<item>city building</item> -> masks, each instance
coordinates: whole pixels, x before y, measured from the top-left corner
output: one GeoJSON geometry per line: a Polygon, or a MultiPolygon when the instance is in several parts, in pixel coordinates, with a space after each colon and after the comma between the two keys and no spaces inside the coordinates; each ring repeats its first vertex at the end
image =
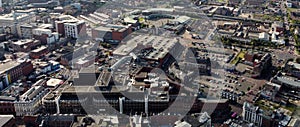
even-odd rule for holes
{"type": "Polygon", "coordinates": [[[73,58],[72,62],[71,60],[72,65],[72,69],[77,69],[79,70],[84,67],[87,67],[95,63],[95,61],[99,60],[97,58],[96,56],[95,58],[95,54],[98,54],[95,52],[90,52],[86,54],[85,54],[82,56],[75,58],[73,58]]]}
{"type": "Polygon", "coordinates": [[[259,39],[266,41],[269,41],[270,39],[270,37],[268,33],[264,32],[259,34],[259,39]]]}
{"type": "Polygon", "coordinates": [[[77,22],[70,22],[64,23],[65,35],[67,37],[75,38],[79,38],[80,35],[85,35],[86,33],[86,25],[84,21],[81,21],[77,22]]]}
{"type": "Polygon", "coordinates": [[[57,6],[58,4],[59,6],[59,0],[29,0],[28,3],[29,3],[28,7],[37,8],[52,8],[57,6]]]}
{"type": "Polygon", "coordinates": [[[74,38],[76,39],[80,37],[81,36],[85,36],[87,34],[86,31],[86,24],[83,20],[79,20],[71,16],[67,15],[63,15],[57,18],[59,19],[55,21],[55,25],[56,31],[57,32],[61,35],[59,36],[74,38]]]}
{"type": "Polygon", "coordinates": [[[93,29],[92,30],[92,38],[98,41],[101,41],[113,43],[118,43],[122,41],[127,36],[132,33],[132,29],[131,25],[126,26],[122,25],[105,24],[107,25],[97,27],[93,29]]]}
{"type": "Polygon", "coordinates": [[[11,42],[10,44],[13,50],[13,51],[18,52],[28,52],[40,45],[41,45],[41,42],[38,40],[29,39],[25,39],[23,40],[19,40],[15,42],[11,42]]]}
{"type": "Polygon", "coordinates": [[[60,64],[67,66],[72,66],[72,60],[80,57],[84,56],[84,55],[86,51],[83,47],[79,47],[81,48],[74,49],[74,51],[67,51],[66,53],[62,54],[61,58],[60,59],[60,64]]]}
{"type": "Polygon", "coordinates": [[[294,90],[299,90],[300,86],[300,81],[299,83],[298,78],[293,77],[286,75],[277,75],[279,76],[275,76],[271,81],[271,82],[276,83],[280,85],[282,85],[282,89],[286,89],[289,90],[287,89],[294,90]]]}
{"type": "Polygon", "coordinates": [[[264,75],[268,70],[269,66],[270,68],[272,64],[272,58],[271,54],[267,53],[260,53],[251,51],[247,51],[245,54],[244,59],[242,59],[241,58],[240,63],[237,64],[236,69],[239,73],[244,74],[249,74],[251,77],[256,78],[257,78],[264,75]]]}
{"type": "Polygon", "coordinates": [[[247,102],[244,102],[242,116],[243,120],[256,126],[261,127],[266,127],[283,126],[287,126],[291,118],[290,116],[286,115],[282,112],[280,110],[270,111],[265,111],[261,109],[257,106],[255,106],[247,102]]]}
{"type": "Polygon", "coordinates": [[[50,62],[38,61],[34,61],[33,64],[35,68],[35,72],[39,74],[46,74],[51,71],[52,71],[51,65],[52,66],[50,62]]]}
{"type": "Polygon", "coordinates": [[[78,116],[75,120],[70,127],[87,126],[100,126],[98,127],[107,126],[120,126],[119,116],[118,118],[118,116],[104,115],[88,115],[86,116],[78,116]]]}
{"type": "Polygon", "coordinates": [[[15,97],[1,96],[0,97],[0,114],[3,115],[11,114],[15,114],[14,102],[16,99],[15,97]]]}
{"type": "Polygon", "coordinates": [[[33,70],[33,66],[30,60],[24,59],[19,59],[16,61],[11,61],[7,60],[1,63],[0,66],[0,89],[4,89],[5,88],[13,82],[17,81],[17,80],[23,76],[26,76],[30,74],[33,70]]]}
{"type": "Polygon", "coordinates": [[[34,26],[33,25],[25,24],[21,24],[23,25],[19,25],[17,31],[18,29],[18,35],[20,38],[27,39],[32,39],[33,37],[33,32],[34,26]]]}
{"type": "Polygon", "coordinates": [[[245,102],[243,106],[243,110],[242,114],[243,120],[248,122],[251,123],[255,124],[255,126],[260,126],[258,127],[262,126],[262,110],[258,108],[260,107],[254,106],[252,105],[246,102],[245,102]]]}
{"type": "Polygon", "coordinates": [[[41,41],[42,44],[55,44],[55,41],[56,43],[59,39],[59,34],[57,32],[53,32],[49,29],[41,28],[37,28],[32,30],[33,38],[34,38],[41,41]]]}
{"type": "Polygon", "coordinates": [[[52,89],[56,88],[62,84],[63,84],[63,80],[53,78],[49,79],[46,83],[46,85],[48,88],[52,88],[52,89]]]}
{"type": "Polygon", "coordinates": [[[51,64],[51,69],[52,71],[56,71],[60,69],[60,65],[59,62],[51,60],[51,61],[48,62],[51,64]]]}
{"type": "Polygon", "coordinates": [[[16,121],[14,116],[12,115],[0,115],[0,126],[3,127],[11,127],[16,126],[16,121]]]}
{"type": "Polygon", "coordinates": [[[10,29],[9,32],[9,33],[13,34],[17,36],[18,34],[17,28],[18,30],[18,25],[34,22],[36,19],[36,17],[34,13],[22,14],[18,14],[13,11],[13,12],[9,14],[5,14],[0,16],[0,26],[6,26],[10,29]]]}
{"type": "Polygon", "coordinates": [[[39,125],[39,126],[56,127],[71,127],[74,122],[77,122],[75,121],[77,117],[81,117],[79,116],[77,116],[69,114],[54,114],[52,115],[45,115],[47,116],[40,115],[38,116],[35,122],[40,124],[39,125]]]}
{"type": "Polygon", "coordinates": [[[274,101],[276,101],[276,96],[279,91],[280,91],[281,87],[281,85],[269,82],[270,83],[265,84],[264,88],[262,89],[260,94],[262,98],[274,101]]]}
{"type": "Polygon", "coordinates": [[[207,127],[212,126],[211,119],[210,115],[206,112],[202,112],[204,113],[196,113],[189,115],[188,115],[183,118],[183,122],[181,121],[176,121],[175,123],[175,127],[185,127],[190,126],[190,127],[194,126],[201,127],[207,127]]]}
{"type": "Polygon", "coordinates": [[[285,67],[285,71],[289,74],[295,77],[300,78],[300,64],[290,61],[286,63],[285,67]]]}
{"type": "Polygon", "coordinates": [[[43,57],[49,52],[47,47],[45,46],[41,46],[43,47],[40,47],[31,51],[29,55],[30,55],[30,58],[34,59],[38,59],[43,57]]]}
{"type": "Polygon", "coordinates": [[[57,114],[55,113],[59,114],[60,112],[59,105],[60,93],[53,92],[49,92],[48,94],[43,97],[42,101],[43,107],[45,111],[46,112],[50,114],[57,114]]]}
{"type": "Polygon", "coordinates": [[[42,107],[42,98],[50,91],[42,86],[33,86],[27,91],[19,97],[19,99],[15,102],[14,107],[15,105],[16,116],[33,115],[39,112],[42,107]]]}
{"type": "Polygon", "coordinates": [[[4,46],[2,47],[1,43],[0,46],[0,60],[4,60],[5,59],[5,55],[4,57],[5,54],[5,51],[4,46]]]}

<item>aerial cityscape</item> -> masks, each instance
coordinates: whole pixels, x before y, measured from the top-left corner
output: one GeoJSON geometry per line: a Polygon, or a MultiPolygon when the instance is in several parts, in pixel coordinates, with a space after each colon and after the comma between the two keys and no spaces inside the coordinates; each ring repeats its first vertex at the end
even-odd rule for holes
{"type": "Polygon", "coordinates": [[[0,127],[6,127],[300,127],[300,0],[0,0],[0,127]]]}

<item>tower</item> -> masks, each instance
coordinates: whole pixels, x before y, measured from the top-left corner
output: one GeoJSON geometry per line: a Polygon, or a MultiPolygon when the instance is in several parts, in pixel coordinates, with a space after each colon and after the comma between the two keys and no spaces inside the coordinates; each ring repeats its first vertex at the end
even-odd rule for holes
{"type": "Polygon", "coordinates": [[[14,29],[13,34],[14,36],[18,36],[17,27],[19,23],[17,19],[17,17],[15,11],[14,10],[12,11],[14,24],[13,27],[13,31],[14,29]]]}

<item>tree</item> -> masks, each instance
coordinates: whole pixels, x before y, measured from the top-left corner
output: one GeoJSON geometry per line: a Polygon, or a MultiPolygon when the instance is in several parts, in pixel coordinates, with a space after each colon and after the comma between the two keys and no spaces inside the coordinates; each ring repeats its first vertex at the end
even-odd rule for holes
{"type": "Polygon", "coordinates": [[[249,87],[247,89],[249,92],[251,88],[249,87]]]}
{"type": "Polygon", "coordinates": [[[296,62],[299,63],[300,63],[300,57],[298,57],[297,59],[296,57],[296,62]]]}

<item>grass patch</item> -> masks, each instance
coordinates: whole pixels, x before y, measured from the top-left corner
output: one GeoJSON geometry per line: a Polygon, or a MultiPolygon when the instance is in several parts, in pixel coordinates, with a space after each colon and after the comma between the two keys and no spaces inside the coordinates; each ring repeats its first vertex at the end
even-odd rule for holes
{"type": "Polygon", "coordinates": [[[290,12],[294,12],[298,10],[297,8],[287,8],[287,11],[290,12]]]}
{"type": "Polygon", "coordinates": [[[265,111],[271,111],[275,109],[277,109],[281,107],[279,104],[275,103],[265,100],[258,100],[260,101],[256,101],[255,104],[257,106],[258,106],[265,111]]]}
{"type": "Polygon", "coordinates": [[[227,3],[228,0],[216,0],[217,2],[222,3],[227,3]]]}
{"type": "Polygon", "coordinates": [[[256,19],[266,20],[275,21],[283,21],[283,18],[282,17],[278,15],[274,15],[260,14],[255,14],[254,17],[256,19]]]}
{"type": "Polygon", "coordinates": [[[239,53],[235,58],[235,59],[231,61],[231,64],[236,64],[242,59],[244,59],[246,53],[243,51],[239,52],[239,53]]]}

